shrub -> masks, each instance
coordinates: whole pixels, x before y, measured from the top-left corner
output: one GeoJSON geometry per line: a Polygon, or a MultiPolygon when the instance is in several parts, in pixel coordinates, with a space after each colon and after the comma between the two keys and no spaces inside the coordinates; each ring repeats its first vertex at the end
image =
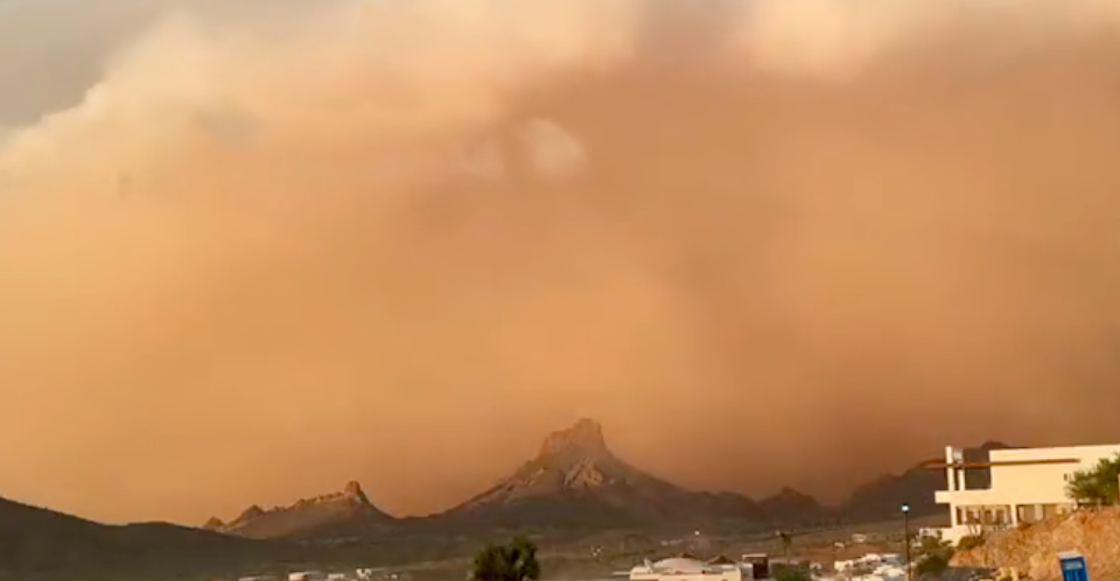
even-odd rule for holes
{"type": "Polygon", "coordinates": [[[977,534],[975,535],[967,535],[963,537],[958,541],[957,546],[958,550],[967,551],[982,546],[986,540],[982,534],[977,534]]]}
{"type": "Polygon", "coordinates": [[[919,561],[916,567],[916,572],[920,575],[925,575],[930,574],[935,575],[944,572],[949,566],[951,558],[951,552],[946,552],[927,555],[919,561]]]}
{"type": "Polygon", "coordinates": [[[918,575],[936,575],[948,569],[950,561],[954,553],[954,549],[949,543],[937,538],[926,537],[922,539],[918,549],[916,571],[918,575]]]}
{"type": "Polygon", "coordinates": [[[787,567],[779,567],[774,573],[774,581],[812,581],[812,576],[810,571],[806,567],[792,566],[787,567]]]}
{"type": "Polygon", "coordinates": [[[473,581],[526,581],[539,579],[541,573],[539,563],[536,556],[537,548],[531,541],[524,537],[517,537],[508,544],[504,545],[491,545],[484,548],[476,558],[473,573],[471,577],[473,581]]]}
{"type": "Polygon", "coordinates": [[[1107,506],[1116,504],[1118,500],[1118,480],[1120,480],[1120,454],[1112,458],[1102,459],[1092,469],[1076,472],[1067,485],[1066,492],[1069,497],[1080,505],[1099,506],[1107,506]]]}

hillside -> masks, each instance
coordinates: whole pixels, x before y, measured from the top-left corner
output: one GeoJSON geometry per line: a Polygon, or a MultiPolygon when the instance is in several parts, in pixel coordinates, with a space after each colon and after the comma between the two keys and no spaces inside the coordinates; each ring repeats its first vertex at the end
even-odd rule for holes
{"type": "Polygon", "coordinates": [[[644,472],[621,459],[608,447],[600,423],[585,418],[567,429],[554,432],[546,437],[537,455],[494,486],[440,516],[445,521],[478,526],[583,527],[617,527],[631,525],[655,526],[661,523],[707,523],[737,521],[745,525],[764,526],[777,521],[819,519],[824,510],[813,499],[789,490],[772,499],[756,502],[740,494],[690,491],[644,472]]]}
{"type": "Polygon", "coordinates": [[[228,524],[214,517],[205,526],[210,529],[252,538],[313,538],[322,540],[348,538],[383,538],[391,532],[396,538],[453,534],[476,536],[499,530],[524,528],[566,532],[671,525],[726,523],[756,528],[770,522],[818,520],[824,511],[813,499],[790,490],[759,504],[740,494],[689,491],[637,469],[614,454],[607,445],[601,426],[592,420],[581,420],[571,427],[551,433],[544,439],[537,455],[489,489],[444,512],[426,517],[394,519],[371,504],[357,483],[350,483],[343,492],[300,501],[292,505],[266,510],[254,505],[228,524]]]}
{"type": "MultiPolygon", "coordinates": [[[[909,504],[913,515],[919,516],[945,513],[946,508],[935,504],[934,491],[946,489],[945,471],[928,469],[928,465],[940,462],[940,459],[932,459],[916,465],[900,475],[884,475],[857,488],[842,505],[840,512],[844,519],[851,522],[866,522],[897,518],[900,505],[909,504]]],[[[964,453],[966,461],[979,462],[987,461],[991,450],[1007,449],[1013,447],[1003,443],[990,441],[975,447],[965,448],[964,453]]],[[[990,484],[990,469],[971,469],[966,471],[965,477],[969,488],[984,488],[990,484]]]]}
{"type": "Polygon", "coordinates": [[[810,524],[816,524],[834,517],[833,511],[826,509],[813,497],[787,487],[773,496],[764,499],[758,502],[758,508],[765,517],[767,522],[777,524],[799,526],[810,524]]]}
{"type": "Polygon", "coordinates": [[[1006,530],[992,535],[981,547],[957,554],[952,561],[955,566],[972,567],[1015,567],[1037,581],[1056,581],[1062,578],[1057,558],[1059,552],[1078,551],[1086,555],[1091,579],[1115,579],[1120,577],[1120,508],[1111,508],[1099,511],[1080,511],[1068,516],[1054,517],[1038,524],[1006,530]]]}
{"type": "Polygon", "coordinates": [[[606,517],[614,519],[653,519],[679,514],[684,508],[681,503],[690,500],[689,493],[672,484],[647,474],[631,466],[616,456],[608,449],[600,425],[592,420],[582,420],[568,429],[554,432],[545,439],[537,456],[524,464],[511,475],[489,489],[450,510],[447,514],[476,520],[497,522],[518,520],[543,521],[558,518],[568,521],[606,517]]]}
{"type": "Polygon", "coordinates": [[[150,523],[121,526],[104,525],[54,511],[0,499],[0,578],[27,580],[42,578],[75,578],[76,572],[85,581],[158,571],[164,575],[230,570],[270,560],[281,551],[290,556],[299,554],[295,547],[270,545],[211,532],[161,523],[150,523]]]}
{"type": "Polygon", "coordinates": [[[223,523],[219,518],[212,518],[206,523],[205,528],[250,538],[262,539],[307,536],[312,536],[321,531],[330,531],[333,535],[345,530],[347,535],[360,535],[384,532],[390,528],[394,519],[371,503],[358,482],[352,481],[347,484],[342,491],[307,499],[302,499],[289,506],[265,510],[256,505],[251,506],[229,523],[223,523]]]}
{"type": "MultiPolygon", "coordinates": [[[[774,495],[757,501],[737,493],[690,491],[641,470],[616,455],[608,445],[601,424],[586,418],[567,428],[549,433],[535,455],[493,486],[445,512],[429,516],[395,519],[371,504],[357,482],[351,482],[342,492],[301,500],[289,506],[266,510],[254,505],[228,524],[212,518],[205,528],[252,538],[334,539],[349,538],[422,537],[446,534],[477,536],[505,529],[527,529],[568,533],[593,530],[704,526],[743,531],[773,528],[797,528],[837,522],[869,522],[897,518],[899,506],[908,502],[916,516],[935,514],[943,510],[934,503],[934,492],[944,486],[942,471],[928,469],[926,461],[901,474],[882,476],[857,489],[840,507],[824,507],[813,497],[787,487],[774,495]]],[[[1007,446],[988,442],[967,452],[972,458],[986,457],[987,450],[1007,446]]],[[[983,479],[984,473],[969,476],[983,479]]]]}
{"type": "Polygon", "coordinates": [[[945,472],[940,470],[930,470],[922,464],[908,470],[900,475],[884,475],[856,489],[841,508],[846,519],[854,522],[871,521],[896,518],[902,505],[909,504],[913,515],[927,515],[945,511],[945,507],[935,504],[934,492],[945,488],[945,472]]]}

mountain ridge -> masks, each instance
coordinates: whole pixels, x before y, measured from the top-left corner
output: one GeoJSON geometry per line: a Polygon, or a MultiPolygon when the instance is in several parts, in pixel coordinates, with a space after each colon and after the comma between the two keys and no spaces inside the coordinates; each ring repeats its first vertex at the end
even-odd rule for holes
{"type": "Polygon", "coordinates": [[[263,539],[314,535],[318,529],[337,527],[344,524],[355,525],[357,529],[366,529],[370,532],[382,532],[396,519],[370,502],[358,481],[349,481],[341,491],[297,500],[295,503],[266,510],[255,504],[242,511],[235,519],[226,523],[216,516],[209,519],[201,528],[250,538],[263,539]]]}
{"type": "Polygon", "coordinates": [[[670,518],[686,517],[703,493],[694,493],[637,469],[613,453],[608,447],[600,423],[590,419],[581,419],[569,428],[552,432],[546,436],[536,457],[524,463],[511,474],[492,487],[441,514],[440,518],[503,525],[523,523],[535,526],[551,526],[559,516],[566,522],[585,520],[589,523],[607,518],[620,523],[644,523],[670,518]]]}
{"type": "MultiPolygon", "coordinates": [[[[872,522],[899,517],[898,506],[907,502],[916,516],[944,509],[932,503],[934,491],[942,487],[944,475],[922,461],[903,473],[881,476],[856,489],[840,507],[824,507],[813,497],[788,487],[759,501],[733,492],[691,491],[640,470],[610,451],[601,426],[590,419],[545,436],[537,454],[492,487],[443,512],[425,517],[396,518],[374,506],[358,482],[348,482],[340,491],[299,500],[289,505],[268,509],[253,504],[228,523],[213,517],[199,529],[163,523],[109,525],[0,498],[0,579],[60,579],[80,569],[89,581],[116,579],[141,570],[228,571],[268,563],[327,558],[348,547],[377,547],[382,556],[395,558],[393,551],[424,551],[437,540],[454,536],[480,539],[514,530],[566,534],[630,528],[677,533],[683,528],[738,532],[785,531],[819,525],[872,522]],[[91,569],[106,577],[88,576],[91,569]]],[[[1011,447],[996,441],[966,451],[968,459],[978,459],[990,450],[1011,447]]]]}
{"type": "MultiPolygon", "coordinates": [[[[934,492],[943,486],[943,473],[926,467],[934,460],[918,463],[902,473],[881,475],[858,487],[838,506],[825,506],[812,496],[789,487],[757,500],[735,492],[693,491],[645,472],[616,455],[609,447],[601,423],[585,418],[545,436],[535,456],[524,462],[494,485],[441,512],[421,517],[395,518],[372,504],[357,481],[348,482],[342,491],[304,499],[287,506],[266,509],[254,504],[228,523],[212,517],[203,528],[256,539],[281,538],[319,539],[382,536],[389,533],[422,534],[439,531],[472,532],[507,529],[566,530],[641,527],[709,525],[713,523],[731,523],[754,528],[807,526],[833,522],[866,522],[898,517],[899,505],[909,504],[914,515],[934,514],[943,509],[934,503],[934,492]]],[[[988,442],[967,451],[971,459],[1008,445],[997,442],[988,442]]]]}
{"type": "Polygon", "coordinates": [[[27,580],[43,578],[75,578],[72,572],[81,571],[81,579],[88,581],[117,579],[153,568],[169,572],[197,573],[234,568],[272,558],[279,551],[296,557],[301,549],[283,544],[263,544],[258,541],[161,522],[110,525],[0,497],[0,578],[27,580]]]}
{"type": "MultiPolygon", "coordinates": [[[[771,497],[756,501],[744,495],[727,491],[714,492],[689,490],[636,468],[614,453],[607,444],[601,423],[584,417],[566,428],[545,435],[536,455],[490,487],[441,512],[422,517],[412,517],[383,522],[384,527],[365,527],[366,532],[416,534],[443,530],[462,532],[508,529],[563,530],[694,525],[718,523],[746,523],[756,527],[802,523],[818,523],[836,517],[810,496],[788,488],[771,497]]],[[[348,518],[320,522],[316,531],[288,529],[282,533],[256,525],[256,539],[270,536],[337,537],[361,535],[360,519],[348,518]]],[[[298,502],[290,507],[265,512],[255,505],[221,530],[237,534],[249,534],[248,523],[261,523],[274,514],[297,512],[305,503],[298,502]]]]}
{"type": "MultiPolygon", "coordinates": [[[[934,501],[934,492],[945,488],[945,473],[940,470],[932,470],[928,466],[941,462],[944,458],[935,458],[918,463],[900,474],[885,474],[867,482],[853,490],[838,509],[852,520],[867,521],[895,517],[901,504],[908,504],[913,515],[935,514],[946,509],[934,501]]],[[[1002,442],[988,440],[978,446],[965,448],[964,453],[968,461],[986,461],[990,451],[1015,447],[1002,442]]],[[[971,469],[966,471],[966,483],[971,488],[981,488],[990,483],[990,469],[971,469]]]]}

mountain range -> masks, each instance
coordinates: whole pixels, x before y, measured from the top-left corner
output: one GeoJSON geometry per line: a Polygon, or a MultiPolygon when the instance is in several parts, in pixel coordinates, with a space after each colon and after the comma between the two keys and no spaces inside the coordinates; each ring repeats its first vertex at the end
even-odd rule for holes
{"type": "Polygon", "coordinates": [[[341,524],[348,523],[355,525],[351,533],[375,533],[386,532],[395,519],[377,508],[371,503],[357,482],[349,482],[341,492],[323,495],[313,498],[300,500],[290,506],[265,510],[256,505],[251,506],[227,524],[217,518],[212,518],[202,527],[208,530],[252,538],[271,538],[295,536],[315,536],[323,528],[331,528],[335,533],[341,524]]]}
{"type": "Polygon", "coordinates": [[[0,499],[0,578],[26,581],[34,579],[81,579],[85,581],[118,581],[128,575],[150,576],[154,571],[164,575],[169,571],[222,571],[256,563],[268,563],[280,558],[299,558],[302,548],[283,541],[263,542],[165,523],[141,523],[118,526],[102,524],[42,508],[0,499]]]}
{"type": "MultiPolygon", "coordinates": [[[[691,491],[646,473],[617,456],[609,449],[600,424],[585,418],[566,429],[548,434],[535,456],[492,487],[446,511],[426,517],[395,519],[371,503],[357,482],[350,482],[342,492],[301,500],[292,505],[266,510],[254,505],[228,524],[213,518],[205,525],[212,530],[253,538],[335,538],[446,531],[465,532],[502,529],[561,530],[678,527],[725,525],[745,528],[796,527],[845,522],[866,522],[896,517],[901,504],[910,503],[914,515],[935,514],[934,492],[944,486],[943,473],[919,464],[903,474],[884,476],[861,486],[840,507],[825,507],[811,496],[789,488],[757,501],[737,493],[691,491]]],[[[1008,447],[998,443],[986,443],[977,450],[1008,447]]]]}
{"type": "MultiPolygon", "coordinates": [[[[566,533],[612,529],[675,530],[696,526],[752,531],[809,527],[825,524],[870,522],[896,517],[900,503],[909,502],[916,516],[937,511],[932,495],[943,486],[943,473],[920,464],[901,475],[881,477],[859,488],[840,507],[826,508],[810,496],[788,488],[775,495],[757,501],[736,493],[690,491],[638,469],[614,454],[607,445],[600,424],[583,419],[571,427],[548,435],[536,456],[489,489],[444,512],[426,517],[395,518],[375,506],[356,481],[348,483],[341,491],[298,501],[289,506],[266,509],[253,505],[228,522],[214,518],[198,529],[163,523],[108,525],[0,498],[0,579],[69,579],[77,569],[84,581],[121,578],[153,571],[248,570],[255,564],[309,562],[331,551],[332,559],[353,540],[366,556],[371,548],[396,552],[386,557],[426,553],[417,547],[437,538],[481,538],[511,530],[566,533]]],[[[966,453],[968,459],[978,459],[989,450],[1009,447],[998,443],[987,443],[966,453]]],[[[982,473],[969,480],[974,485],[982,482],[982,473]]]]}

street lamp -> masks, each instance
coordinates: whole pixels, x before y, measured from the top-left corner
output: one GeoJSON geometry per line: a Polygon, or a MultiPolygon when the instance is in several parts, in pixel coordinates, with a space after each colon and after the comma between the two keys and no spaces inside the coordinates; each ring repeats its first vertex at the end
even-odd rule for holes
{"type": "Polygon", "coordinates": [[[906,577],[906,581],[911,581],[911,576],[910,538],[909,536],[909,514],[910,508],[909,504],[904,504],[900,507],[904,518],[904,533],[905,555],[906,577]]]}

